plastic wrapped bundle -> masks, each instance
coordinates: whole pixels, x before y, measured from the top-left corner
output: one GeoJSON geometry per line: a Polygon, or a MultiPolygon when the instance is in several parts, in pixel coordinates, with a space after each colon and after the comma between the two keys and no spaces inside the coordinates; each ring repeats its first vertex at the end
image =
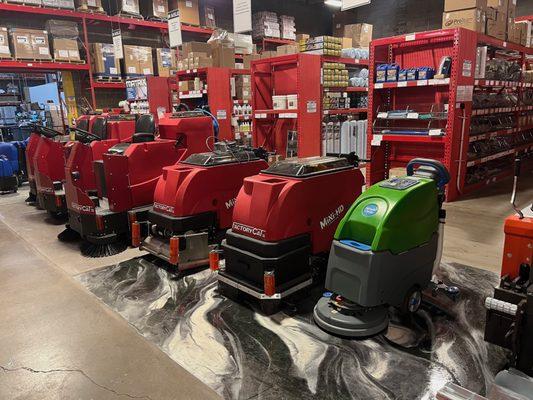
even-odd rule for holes
{"type": "Polygon", "coordinates": [[[47,20],[46,23],[46,29],[50,35],[54,38],[74,39],[78,39],[79,35],[78,25],[75,21],[59,20],[47,20]]]}

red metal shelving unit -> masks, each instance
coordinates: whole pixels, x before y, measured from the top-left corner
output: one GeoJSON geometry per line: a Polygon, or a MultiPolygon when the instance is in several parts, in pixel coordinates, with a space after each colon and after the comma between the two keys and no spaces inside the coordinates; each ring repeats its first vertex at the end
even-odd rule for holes
{"type": "MultiPolygon", "coordinates": [[[[82,35],[81,39],[86,50],[89,48],[88,31],[88,27],[101,24],[120,25],[129,30],[134,30],[138,28],[145,29],[156,29],[162,32],[168,31],[168,24],[164,22],[153,21],[131,18],[86,12],[80,12],[72,10],[59,9],[6,3],[0,3],[0,11],[6,13],[16,14],[20,13],[30,15],[39,15],[43,18],[49,16],[76,20],[82,23],[82,35]]],[[[89,52],[87,50],[87,64],[83,65],[63,63],[41,62],[0,61],[0,70],[25,71],[32,71],[36,70],[45,71],[53,71],[64,70],[88,72],[88,89],[91,97],[92,107],[97,108],[95,90],[110,90],[114,89],[121,90],[125,88],[125,83],[104,83],[94,81],[91,72],[91,61],[89,52]]],[[[197,35],[208,36],[212,34],[213,30],[208,28],[193,26],[182,24],[181,28],[183,32],[197,35]]]]}
{"type": "Polygon", "coordinates": [[[519,154],[530,154],[533,143],[517,141],[516,147],[494,152],[478,159],[469,159],[469,143],[492,138],[519,134],[531,130],[532,126],[518,126],[512,129],[503,129],[493,132],[469,135],[472,117],[497,113],[508,113],[516,117],[529,115],[533,107],[520,103],[513,107],[494,108],[473,110],[472,93],[477,90],[505,89],[520,92],[532,86],[526,83],[475,79],[477,46],[489,45],[489,53],[494,57],[503,56],[503,52],[512,52],[511,57],[525,64],[525,56],[533,54],[533,50],[513,43],[504,42],[469,30],[460,28],[424,32],[374,40],[371,45],[369,107],[368,153],[373,162],[367,167],[367,183],[372,184],[388,177],[391,168],[405,166],[410,159],[417,157],[435,158],[443,162],[450,171],[451,181],[447,190],[447,201],[453,201],[463,195],[512,175],[512,156],[519,154]],[[378,112],[388,108],[392,110],[421,103],[448,104],[444,135],[440,136],[423,135],[381,134],[374,126],[378,112]],[[397,63],[403,68],[427,66],[437,68],[442,56],[452,56],[451,78],[444,80],[434,79],[423,83],[411,82],[374,83],[378,63],[397,63]],[[497,169],[483,179],[471,174],[471,168],[494,160],[500,160],[508,165],[502,170],[497,169]]]}
{"type": "Polygon", "coordinates": [[[231,93],[231,87],[230,78],[239,75],[245,75],[250,74],[249,70],[225,68],[213,67],[189,70],[177,71],[176,76],[170,78],[170,87],[171,103],[173,106],[182,102],[193,108],[200,104],[207,104],[219,123],[219,139],[224,140],[231,140],[235,139],[232,127],[233,110],[234,102],[231,93]],[[179,92],[178,81],[193,80],[197,77],[201,78],[208,86],[196,91],[179,92]]]}
{"type": "Polygon", "coordinates": [[[324,153],[323,144],[322,121],[325,115],[358,115],[366,113],[367,109],[357,108],[327,110],[323,109],[323,93],[328,91],[367,92],[367,88],[323,88],[322,83],[322,62],[334,62],[343,63],[352,66],[368,66],[368,61],[300,53],[252,61],[252,90],[254,115],[253,134],[253,142],[255,146],[262,146],[285,157],[286,155],[288,131],[297,131],[298,148],[297,152],[299,157],[319,156],[324,153]],[[272,95],[298,95],[297,109],[281,110],[274,110],[272,95]]]}

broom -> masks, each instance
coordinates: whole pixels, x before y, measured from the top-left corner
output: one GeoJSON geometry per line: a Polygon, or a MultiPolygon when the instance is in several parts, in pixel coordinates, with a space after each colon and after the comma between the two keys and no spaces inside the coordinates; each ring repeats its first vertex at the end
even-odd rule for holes
{"type": "Polygon", "coordinates": [[[91,258],[98,258],[111,256],[119,254],[127,249],[128,245],[122,240],[118,240],[110,243],[95,244],[87,241],[83,241],[80,245],[80,249],[83,256],[91,258]]]}
{"type": "Polygon", "coordinates": [[[57,235],[58,240],[62,242],[72,242],[76,241],[80,239],[80,237],[79,233],[72,229],[69,224],[65,224],[65,228],[62,232],[57,235]]]}

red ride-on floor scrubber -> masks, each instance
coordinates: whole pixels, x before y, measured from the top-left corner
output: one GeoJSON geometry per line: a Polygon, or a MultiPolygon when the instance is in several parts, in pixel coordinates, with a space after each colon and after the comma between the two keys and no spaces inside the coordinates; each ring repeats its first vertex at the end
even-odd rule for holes
{"type": "MultiPolygon", "coordinates": [[[[95,118],[90,132],[86,131],[79,127],[70,129],[75,133],[77,141],[69,142],[65,147],[65,156],[66,160],[64,189],[67,207],[69,212],[78,210],[79,206],[77,199],[80,191],[83,195],[97,196],[97,190],[96,179],[93,167],[93,162],[102,159],[103,155],[108,149],[117,144],[131,141],[136,129],[136,120],[134,115],[126,114],[114,114],[106,116],[99,116],[95,118]]],[[[79,239],[79,235],[67,224],[65,230],[58,235],[58,239],[64,241],[79,239]]]]}
{"type": "MultiPolygon", "coordinates": [[[[153,208],[148,212],[149,235],[140,245],[141,250],[145,250],[177,267],[181,271],[197,267],[208,265],[210,250],[221,242],[227,229],[231,227],[233,208],[236,197],[243,183],[244,178],[257,174],[269,166],[265,160],[269,155],[262,149],[254,150],[238,146],[234,143],[218,142],[212,152],[194,154],[174,166],[165,167],[156,187],[153,208]]],[[[139,236],[132,235],[133,245],[138,247],[139,236]]],[[[133,225],[132,232],[141,230],[137,223],[133,225]]]]}
{"type": "Polygon", "coordinates": [[[232,228],[227,233],[222,245],[225,260],[218,274],[218,285],[220,293],[237,299],[243,293],[259,300],[263,313],[271,314],[277,311],[281,300],[296,292],[312,285],[320,273],[325,272],[327,257],[337,225],[355,198],[361,194],[364,182],[363,173],[345,158],[327,157],[314,157],[278,162],[258,175],[246,178],[236,200],[234,208],[232,228]]]}
{"type": "Polygon", "coordinates": [[[130,235],[130,222],[147,220],[148,210],[152,207],[155,187],[165,166],[172,165],[191,154],[207,151],[207,140],[214,135],[212,119],[201,112],[184,112],[165,115],[159,119],[159,137],[154,137],[155,123],[152,115],[142,115],[137,122],[137,128],[131,143],[120,143],[112,147],[102,155],[102,160],[93,162],[98,196],[92,196],[80,190],[72,190],[76,199],[69,210],[69,220],[70,228],[76,231],[83,240],[81,247],[82,254],[91,257],[102,257],[117,254],[126,249],[131,240],[130,235]]]}

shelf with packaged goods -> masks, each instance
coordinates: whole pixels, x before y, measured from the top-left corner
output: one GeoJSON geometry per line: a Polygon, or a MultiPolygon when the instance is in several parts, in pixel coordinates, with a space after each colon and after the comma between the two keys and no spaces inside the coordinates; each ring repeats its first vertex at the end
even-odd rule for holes
{"type": "Polygon", "coordinates": [[[533,150],[533,143],[527,143],[529,144],[521,145],[512,149],[510,149],[493,154],[478,158],[479,159],[469,160],[467,163],[467,167],[470,167],[486,163],[490,161],[505,157],[507,156],[516,154],[522,151],[526,151],[533,150]]]}
{"type": "Polygon", "coordinates": [[[358,92],[367,93],[369,89],[366,87],[324,87],[324,92],[353,92],[351,93],[358,92]]]}
{"type": "Polygon", "coordinates": [[[126,86],[125,82],[94,82],[93,80],[93,88],[98,89],[124,89],[127,87],[126,86]]]}
{"type": "MultiPolygon", "coordinates": [[[[471,175],[482,173],[488,176],[489,172],[478,171],[468,168],[495,159],[500,159],[504,166],[508,163],[505,157],[530,148],[521,146],[476,160],[468,160],[469,143],[500,136],[519,134],[531,128],[525,126],[513,129],[503,129],[493,132],[469,135],[472,117],[506,113],[514,117],[525,117],[533,111],[533,106],[524,104],[521,95],[513,107],[494,107],[483,109],[473,109],[472,93],[476,90],[482,90],[493,87],[497,90],[515,90],[519,93],[522,88],[533,87],[531,83],[519,81],[504,81],[489,79],[475,79],[474,70],[478,47],[485,45],[491,47],[491,57],[517,61],[521,68],[525,68],[527,56],[533,54],[533,49],[495,39],[463,28],[423,32],[373,40],[371,44],[371,61],[368,76],[376,76],[377,64],[397,64],[402,68],[412,68],[427,66],[438,69],[443,57],[451,57],[451,75],[446,81],[434,80],[418,88],[403,90],[395,88],[421,85],[416,81],[402,83],[394,82],[379,84],[371,83],[369,94],[369,126],[373,127],[379,112],[387,107],[394,109],[415,102],[432,102],[449,105],[448,116],[440,128],[445,129],[445,135],[437,137],[381,134],[369,127],[369,142],[367,153],[372,155],[372,162],[367,168],[367,184],[374,184],[388,177],[392,167],[404,167],[410,159],[417,157],[440,159],[450,172],[451,179],[447,187],[446,201],[453,201],[464,195],[467,183],[477,176],[471,175]]],[[[408,128],[414,132],[424,123],[420,122],[408,128]]]]}
{"type": "Polygon", "coordinates": [[[179,98],[182,99],[201,98],[206,94],[208,93],[206,89],[201,90],[185,91],[180,91],[179,94],[179,98]]]}
{"type": "Polygon", "coordinates": [[[470,136],[469,141],[470,143],[478,141],[483,140],[489,139],[501,136],[505,136],[527,131],[529,130],[533,130],[533,125],[528,125],[528,126],[506,129],[474,135],[470,136]]]}
{"type": "Polygon", "coordinates": [[[253,115],[255,119],[265,119],[273,117],[284,118],[298,118],[298,110],[294,109],[287,109],[283,110],[254,110],[253,115]]]}
{"type": "Polygon", "coordinates": [[[392,89],[406,87],[415,87],[438,86],[448,86],[450,83],[450,78],[445,78],[441,79],[417,80],[408,81],[390,82],[378,82],[374,83],[374,89],[378,90],[383,89],[392,89]]]}
{"type": "Polygon", "coordinates": [[[350,114],[367,113],[367,109],[365,108],[351,108],[347,109],[334,109],[326,110],[328,109],[323,110],[323,114],[326,115],[339,115],[350,114]]]}
{"type": "Polygon", "coordinates": [[[32,71],[38,70],[43,72],[50,71],[52,72],[64,70],[65,71],[88,71],[90,67],[86,64],[66,63],[55,62],[51,61],[34,61],[12,60],[0,60],[0,70],[6,70],[17,71],[17,72],[25,70],[32,71]]]}
{"type": "Polygon", "coordinates": [[[326,56],[322,56],[322,62],[342,63],[348,66],[368,66],[369,64],[369,60],[367,59],[356,59],[341,57],[326,56]]]}

